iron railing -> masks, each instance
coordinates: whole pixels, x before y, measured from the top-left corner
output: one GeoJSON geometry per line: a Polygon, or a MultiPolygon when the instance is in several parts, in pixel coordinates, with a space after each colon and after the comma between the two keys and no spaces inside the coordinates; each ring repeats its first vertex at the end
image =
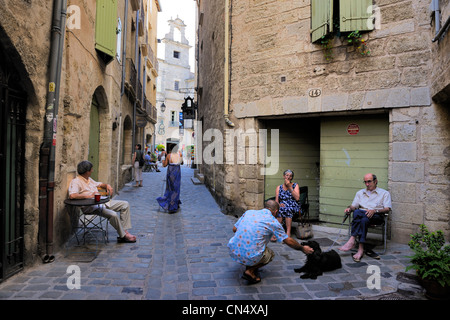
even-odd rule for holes
{"type": "Polygon", "coordinates": [[[26,96],[23,92],[14,90],[5,83],[0,76],[0,260],[0,282],[23,269],[24,255],[24,180],[25,148],[26,96]]]}

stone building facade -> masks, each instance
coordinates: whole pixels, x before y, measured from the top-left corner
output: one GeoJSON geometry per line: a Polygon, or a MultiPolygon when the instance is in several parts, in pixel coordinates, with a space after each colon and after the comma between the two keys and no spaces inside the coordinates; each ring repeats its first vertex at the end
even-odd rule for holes
{"type": "Polygon", "coordinates": [[[94,1],[74,0],[53,1],[33,0],[19,1],[1,0],[0,5],[0,47],[2,58],[0,83],[2,89],[2,136],[9,136],[1,141],[1,176],[8,178],[1,182],[1,210],[6,218],[1,225],[1,254],[2,261],[14,261],[9,265],[1,263],[0,281],[25,265],[40,261],[39,256],[46,262],[51,261],[70,234],[69,216],[64,202],[70,181],[76,176],[76,166],[82,160],[88,159],[95,164],[95,179],[111,184],[116,191],[132,179],[131,166],[133,143],[144,143],[146,134],[154,134],[157,68],[156,51],[156,21],[160,5],[158,0],[131,0],[127,1],[105,0],[94,1]],[[22,108],[17,114],[17,119],[24,117],[23,122],[15,122],[12,110],[17,100],[3,98],[12,96],[12,92],[19,92],[22,108]],[[12,245],[6,245],[4,241],[12,241],[12,245]],[[17,143],[16,149],[9,147],[17,143]]]}
{"type": "MultiPolygon", "coordinates": [[[[224,0],[211,2],[199,0],[198,5],[198,90],[199,118],[203,136],[210,129],[218,129],[223,135],[224,145],[236,145],[223,153],[223,159],[216,159],[217,151],[200,133],[197,149],[203,158],[212,157],[214,161],[199,163],[199,169],[226,214],[236,214],[263,206],[264,200],[275,195],[275,187],[283,183],[282,174],[285,169],[294,169],[296,181],[308,187],[312,218],[327,225],[338,226],[342,220],[343,211],[351,202],[356,191],[363,188],[362,179],[364,174],[370,172],[377,174],[380,186],[391,191],[393,206],[389,224],[391,240],[407,242],[411,233],[422,223],[450,234],[450,157],[449,42],[450,36],[443,31],[436,40],[434,12],[430,1],[413,0],[335,1],[302,0],[298,1],[244,1],[224,0]],[[312,42],[318,11],[329,15],[322,35],[312,42]],[[369,29],[344,29],[344,21],[353,20],[368,21],[369,29]],[[247,158],[239,158],[238,148],[245,148],[247,158]],[[352,19],[344,17],[347,9],[354,10],[352,19]],[[251,154],[258,155],[257,162],[248,160],[251,154]],[[265,145],[264,141],[261,131],[270,137],[265,145]],[[368,6],[357,12],[363,2],[368,6]],[[322,7],[327,2],[332,9],[322,7]]],[[[441,29],[445,27],[449,14],[449,1],[438,1],[441,29]]]]}
{"type": "Polygon", "coordinates": [[[160,47],[160,52],[164,52],[164,59],[159,59],[159,74],[157,90],[157,99],[160,104],[165,104],[165,111],[158,107],[158,117],[156,127],[156,145],[161,144],[167,147],[166,143],[169,139],[180,142],[180,149],[186,156],[187,150],[187,146],[193,145],[193,126],[192,121],[187,120],[183,122],[182,128],[180,128],[182,107],[185,98],[189,97],[194,98],[194,90],[195,80],[194,73],[191,71],[189,61],[189,51],[192,47],[186,37],[186,26],[180,18],[168,20],[169,30],[161,40],[160,47]]]}

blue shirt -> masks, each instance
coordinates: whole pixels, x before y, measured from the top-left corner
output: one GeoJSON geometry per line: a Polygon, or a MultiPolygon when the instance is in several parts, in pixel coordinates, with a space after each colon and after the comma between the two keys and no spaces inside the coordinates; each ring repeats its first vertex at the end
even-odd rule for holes
{"type": "Polygon", "coordinates": [[[247,266],[252,266],[258,263],[262,258],[264,251],[272,236],[274,235],[279,243],[288,238],[288,237],[281,225],[268,209],[263,209],[261,210],[249,210],[244,213],[236,223],[235,226],[237,230],[234,236],[230,240],[228,244],[231,258],[235,261],[247,266]]]}

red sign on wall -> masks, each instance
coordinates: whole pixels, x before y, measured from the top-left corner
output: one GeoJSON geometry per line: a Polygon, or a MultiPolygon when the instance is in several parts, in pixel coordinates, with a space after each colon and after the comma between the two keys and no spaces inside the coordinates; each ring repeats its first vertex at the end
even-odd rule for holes
{"type": "Polygon", "coordinates": [[[357,135],[359,133],[360,129],[358,124],[353,123],[348,125],[347,130],[348,134],[353,135],[357,135]]]}

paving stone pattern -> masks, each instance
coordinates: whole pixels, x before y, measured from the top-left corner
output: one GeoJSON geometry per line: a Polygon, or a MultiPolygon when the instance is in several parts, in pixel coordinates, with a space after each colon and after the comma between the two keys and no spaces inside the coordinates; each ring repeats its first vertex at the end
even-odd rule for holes
{"type": "MultiPolygon", "coordinates": [[[[273,243],[268,244],[276,254],[275,259],[261,270],[262,282],[251,286],[241,278],[244,267],[231,260],[227,246],[228,240],[233,236],[232,227],[238,218],[222,214],[210,193],[204,185],[194,185],[191,181],[193,169],[182,167],[181,210],[175,214],[169,214],[160,209],[155,199],[163,193],[166,170],[159,172],[144,173],[144,188],[133,187],[134,182],[123,188],[117,198],[129,201],[131,206],[133,228],[129,231],[137,236],[137,242],[133,244],[120,244],[116,242],[117,232],[109,225],[109,244],[98,243],[98,257],[86,252],[79,254],[71,252],[76,247],[70,246],[69,251],[63,250],[57,253],[54,263],[36,265],[21,272],[0,284],[0,299],[9,300],[185,300],[263,300],[324,299],[328,300],[373,299],[395,293],[405,283],[397,276],[403,273],[408,262],[409,249],[406,245],[389,243],[387,253],[378,261],[365,256],[360,264],[352,261],[351,253],[341,253],[343,265],[341,269],[326,273],[316,280],[302,279],[292,270],[304,265],[305,255],[283,244],[273,243]],[[367,281],[374,273],[368,273],[368,266],[377,266],[380,271],[380,288],[368,289],[367,281]],[[69,289],[68,283],[74,283],[71,277],[75,273],[67,271],[70,265],[80,269],[80,289],[69,289]]],[[[326,250],[336,238],[336,234],[323,231],[320,227],[314,227],[315,239],[322,243],[322,250],[326,250]]],[[[421,289],[415,285],[414,290],[403,290],[412,299],[422,299],[421,289]]],[[[342,232],[334,249],[347,238],[346,232],[342,232]]]]}

